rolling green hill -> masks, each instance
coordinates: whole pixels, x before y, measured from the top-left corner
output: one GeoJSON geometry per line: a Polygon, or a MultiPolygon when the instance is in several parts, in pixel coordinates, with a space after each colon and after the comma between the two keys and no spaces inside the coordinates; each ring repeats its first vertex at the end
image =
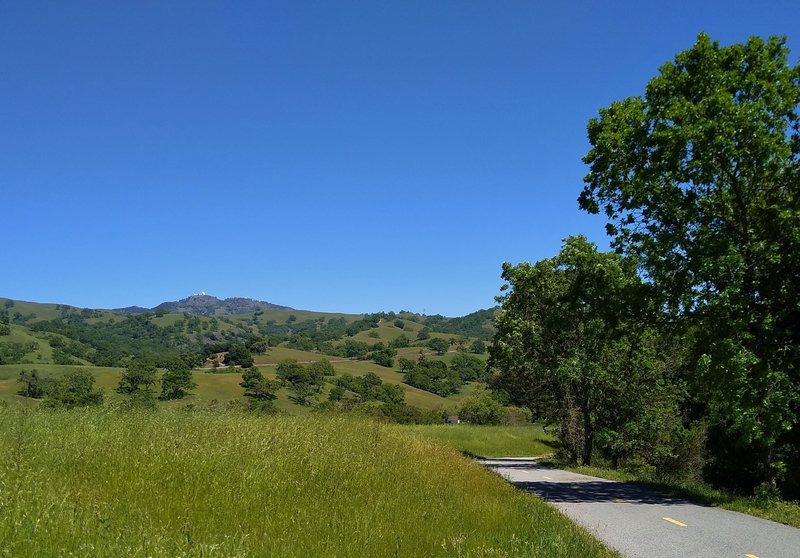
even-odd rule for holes
{"type": "MultiPolygon", "coordinates": [[[[0,313],[9,323],[9,335],[0,335],[0,399],[20,402],[18,377],[20,372],[35,369],[44,377],[56,377],[77,366],[88,368],[111,401],[123,369],[133,357],[149,357],[159,363],[175,357],[185,358],[195,370],[193,376],[197,387],[184,399],[159,404],[165,406],[224,404],[231,401],[243,401],[240,368],[211,367],[214,356],[221,361],[231,344],[244,344],[253,349],[255,365],[264,371],[267,378],[274,378],[277,364],[287,359],[310,363],[326,358],[333,362],[337,376],[375,374],[384,383],[402,386],[406,404],[429,410],[447,410],[453,408],[475,389],[468,383],[456,394],[446,398],[403,383],[404,376],[398,365],[398,357],[415,360],[421,356],[450,363],[455,354],[435,355],[418,336],[425,327],[430,338],[443,338],[452,344],[449,350],[454,351],[459,341],[463,348],[477,337],[433,331],[426,323],[427,317],[415,314],[390,312],[364,315],[317,312],[270,307],[236,315],[194,315],[187,313],[167,313],[119,314],[106,310],[83,309],[59,304],[46,304],[0,299],[0,313]],[[399,345],[393,367],[382,366],[366,359],[346,358],[344,347],[354,344],[367,359],[373,347],[399,345]]],[[[276,405],[279,409],[293,413],[306,413],[309,407],[294,404],[287,389],[280,389],[276,405]]],[[[431,319],[432,326],[446,329],[447,319],[438,316],[431,319]]],[[[333,384],[332,378],[316,400],[324,401],[333,384]]],[[[473,325],[477,323],[474,314],[464,318],[473,325]]]]}

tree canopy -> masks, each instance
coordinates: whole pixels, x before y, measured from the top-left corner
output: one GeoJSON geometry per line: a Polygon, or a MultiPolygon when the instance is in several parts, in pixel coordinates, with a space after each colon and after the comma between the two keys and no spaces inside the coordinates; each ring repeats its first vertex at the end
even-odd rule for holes
{"type": "Polygon", "coordinates": [[[670,430],[682,427],[679,417],[678,392],[672,383],[664,381],[665,368],[652,347],[655,342],[642,324],[634,321],[642,317],[646,289],[630,263],[614,253],[601,253],[582,236],[567,238],[559,255],[536,263],[503,266],[506,294],[498,299],[503,307],[496,321],[497,332],[490,353],[490,365],[496,371],[494,386],[509,393],[513,402],[530,407],[539,418],[557,424],[566,458],[590,464],[598,439],[602,442],[600,449],[612,460],[645,444],[655,447],[664,442],[670,430]]]}
{"type": "Polygon", "coordinates": [[[637,260],[644,276],[652,282],[671,322],[695,327],[696,368],[692,378],[698,397],[707,403],[710,416],[723,432],[762,461],[761,477],[772,481],[786,468],[786,458],[799,464],[796,437],[790,433],[797,428],[800,394],[800,172],[800,66],[788,65],[785,38],[753,39],[726,47],[701,34],[694,46],[663,66],[647,86],[644,94],[613,103],[588,124],[591,149],[584,159],[591,167],[578,203],[590,213],[605,213],[615,249],[637,260]]]}

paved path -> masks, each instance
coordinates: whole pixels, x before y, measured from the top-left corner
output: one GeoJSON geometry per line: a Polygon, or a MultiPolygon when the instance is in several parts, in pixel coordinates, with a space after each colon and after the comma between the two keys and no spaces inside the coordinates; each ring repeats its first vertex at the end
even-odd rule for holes
{"type": "Polygon", "coordinates": [[[621,554],[631,558],[734,558],[800,558],[800,529],[739,513],[690,503],[682,499],[670,497],[642,487],[540,466],[532,458],[481,459],[483,464],[521,488],[539,495],[621,554]]]}

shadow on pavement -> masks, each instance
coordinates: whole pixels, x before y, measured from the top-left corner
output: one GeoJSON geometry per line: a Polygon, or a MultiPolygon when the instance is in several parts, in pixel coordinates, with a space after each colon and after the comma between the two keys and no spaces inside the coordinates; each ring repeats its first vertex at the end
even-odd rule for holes
{"type": "Polygon", "coordinates": [[[539,464],[533,464],[529,461],[524,461],[514,462],[506,461],[501,464],[490,463],[484,465],[491,469],[496,469],[500,468],[505,469],[525,469],[529,470],[534,468],[538,470],[556,470],[552,467],[539,464]]]}
{"type": "Polygon", "coordinates": [[[563,503],[608,502],[647,504],[676,505],[689,503],[685,500],[672,497],[634,485],[615,482],[592,481],[582,482],[562,482],[535,481],[531,482],[513,482],[514,485],[524,490],[535,493],[549,501],[563,503]]]}

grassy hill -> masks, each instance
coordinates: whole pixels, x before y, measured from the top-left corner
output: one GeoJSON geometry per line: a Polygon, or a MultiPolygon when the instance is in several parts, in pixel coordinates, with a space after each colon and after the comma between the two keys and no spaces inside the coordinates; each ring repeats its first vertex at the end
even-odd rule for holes
{"type": "MultiPolygon", "coordinates": [[[[431,359],[451,363],[455,352],[436,356],[417,337],[425,326],[426,317],[409,313],[384,313],[361,315],[267,308],[244,314],[208,316],[179,313],[116,314],[106,310],[81,309],[67,306],[0,299],[0,314],[10,321],[10,335],[0,335],[0,400],[19,401],[17,378],[21,370],[36,369],[42,376],[57,376],[72,368],[66,364],[89,367],[101,388],[112,398],[122,370],[134,356],[149,356],[160,363],[179,356],[188,358],[193,362],[196,387],[189,396],[179,401],[159,404],[168,406],[203,405],[243,400],[243,389],[239,386],[241,370],[220,368],[212,371],[206,347],[213,347],[214,354],[222,355],[232,343],[271,345],[265,352],[254,354],[256,365],[273,379],[275,365],[288,358],[307,363],[326,358],[333,362],[338,375],[362,376],[369,373],[376,374],[383,382],[402,386],[408,405],[430,410],[453,408],[475,388],[469,383],[457,393],[446,398],[405,384],[396,359],[391,369],[367,360],[354,360],[332,355],[351,342],[370,348],[379,343],[392,346],[403,335],[412,346],[397,349],[397,356],[415,360],[422,354],[431,359]],[[2,350],[11,346],[25,347],[25,353],[3,358],[2,350]]],[[[277,408],[292,413],[306,413],[308,408],[294,403],[285,389],[278,393],[277,408]]],[[[457,339],[469,345],[475,338],[432,331],[430,338],[457,339]]],[[[430,319],[437,325],[464,324],[437,316],[430,319]]],[[[327,384],[318,400],[324,400],[332,385],[327,384]]],[[[471,315],[464,323],[476,324],[476,317],[471,315]]]]}
{"type": "MultiPolygon", "coordinates": [[[[108,397],[115,398],[114,390],[118,384],[123,369],[114,367],[63,366],[48,364],[16,364],[0,366],[0,401],[26,402],[24,398],[15,394],[21,388],[17,381],[20,371],[35,369],[43,376],[56,377],[73,368],[87,368],[96,377],[96,386],[103,389],[108,397]]],[[[385,382],[403,386],[407,403],[425,409],[447,409],[455,406],[474,389],[474,385],[468,384],[459,395],[444,398],[402,383],[403,376],[398,370],[385,368],[367,361],[333,362],[338,374],[364,375],[368,372],[374,372],[385,382]]],[[[175,401],[158,403],[163,406],[209,405],[213,400],[224,404],[229,401],[244,401],[241,385],[241,368],[231,368],[218,373],[196,370],[192,376],[197,386],[187,397],[175,401]]],[[[266,377],[275,379],[274,364],[285,358],[295,358],[303,363],[321,359],[321,355],[283,348],[275,348],[275,354],[256,357],[257,366],[261,367],[266,377]]],[[[292,403],[288,390],[279,391],[276,403],[278,409],[294,414],[308,412],[309,408],[292,403]]],[[[329,385],[320,399],[324,399],[329,385]]]]}
{"type": "Polygon", "coordinates": [[[124,413],[100,409],[49,412],[0,407],[0,466],[0,542],[9,556],[30,557],[66,555],[85,556],[354,556],[596,557],[613,554],[541,500],[517,490],[450,448],[393,426],[329,416],[263,417],[233,412],[196,412],[172,411],[124,413]]]}

